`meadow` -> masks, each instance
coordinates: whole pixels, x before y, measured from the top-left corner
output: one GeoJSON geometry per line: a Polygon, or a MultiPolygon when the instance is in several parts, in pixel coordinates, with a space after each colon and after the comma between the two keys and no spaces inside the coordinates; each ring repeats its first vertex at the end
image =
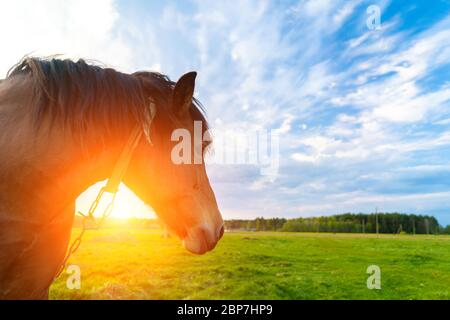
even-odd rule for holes
{"type": "Polygon", "coordinates": [[[50,289],[50,299],[450,299],[450,236],[401,235],[346,234],[261,232],[227,232],[214,251],[202,256],[196,256],[187,252],[176,238],[165,238],[159,230],[116,228],[106,228],[98,230],[89,230],[85,235],[81,246],[69,262],[78,265],[81,271],[81,289],[70,290],[65,286],[69,274],[63,273],[50,289]],[[366,283],[369,276],[366,271],[369,265],[378,265],[381,269],[381,290],[368,290],[366,283]]]}

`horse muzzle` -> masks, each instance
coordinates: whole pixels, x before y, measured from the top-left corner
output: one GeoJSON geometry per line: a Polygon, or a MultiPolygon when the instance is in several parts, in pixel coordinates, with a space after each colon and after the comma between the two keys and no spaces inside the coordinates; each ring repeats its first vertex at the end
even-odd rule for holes
{"type": "Polygon", "coordinates": [[[214,249],[218,242],[222,237],[224,233],[224,227],[222,223],[219,228],[215,229],[211,228],[208,226],[202,226],[196,227],[189,231],[188,236],[183,239],[183,244],[186,249],[192,253],[201,255],[205,253],[214,249]]]}

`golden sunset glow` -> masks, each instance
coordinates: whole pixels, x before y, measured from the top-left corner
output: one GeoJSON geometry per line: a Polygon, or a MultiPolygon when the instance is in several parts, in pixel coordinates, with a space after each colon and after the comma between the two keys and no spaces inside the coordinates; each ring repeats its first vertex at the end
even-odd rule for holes
{"type": "MultiPolygon", "coordinates": [[[[113,210],[111,216],[113,218],[126,219],[135,217],[138,218],[151,218],[155,217],[153,210],[141,200],[127,187],[123,184],[121,184],[117,193],[113,210]]],[[[90,187],[78,197],[76,204],[76,210],[83,213],[87,213],[92,203],[95,199],[101,187],[105,185],[105,180],[90,187]]],[[[111,194],[105,194],[96,211],[95,215],[100,216],[108,202],[111,198],[111,194]]]]}

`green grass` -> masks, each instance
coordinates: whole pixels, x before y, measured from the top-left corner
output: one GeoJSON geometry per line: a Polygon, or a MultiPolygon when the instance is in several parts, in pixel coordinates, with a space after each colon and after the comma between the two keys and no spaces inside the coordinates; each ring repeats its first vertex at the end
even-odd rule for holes
{"type": "Polygon", "coordinates": [[[381,236],[377,238],[373,235],[247,232],[227,233],[213,252],[200,256],[191,255],[183,249],[178,240],[163,238],[159,232],[150,230],[104,229],[86,233],[79,251],[70,259],[70,263],[79,265],[82,273],[82,286],[80,290],[70,290],[66,288],[67,273],[63,273],[50,290],[50,299],[450,299],[450,236],[381,236]],[[381,290],[368,290],[366,284],[367,277],[366,270],[369,265],[378,265],[381,269],[381,290]]]}

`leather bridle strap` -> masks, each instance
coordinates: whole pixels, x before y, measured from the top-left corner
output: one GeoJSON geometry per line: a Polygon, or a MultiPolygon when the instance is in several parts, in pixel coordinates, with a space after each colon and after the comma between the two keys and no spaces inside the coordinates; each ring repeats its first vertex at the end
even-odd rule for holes
{"type": "Polygon", "coordinates": [[[128,141],[121,153],[115,165],[112,173],[107,183],[103,189],[106,192],[112,193],[116,193],[121,182],[129,166],[133,152],[137,146],[142,136],[143,132],[142,128],[138,124],[134,129],[129,137],[128,141]]]}

